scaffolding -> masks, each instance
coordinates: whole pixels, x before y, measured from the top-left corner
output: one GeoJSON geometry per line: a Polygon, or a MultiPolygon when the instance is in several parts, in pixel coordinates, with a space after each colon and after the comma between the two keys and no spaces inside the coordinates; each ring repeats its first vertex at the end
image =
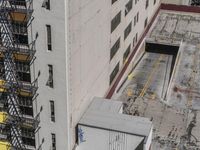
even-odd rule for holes
{"type": "Polygon", "coordinates": [[[2,64],[3,68],[0,73],[1,73],[0,80],[0,95],[6,95],[3,99],[1,98],[0,121],[0,150],[28,150],[27,145],[23,142],[22,135],[22,127],[30,128],[35,131],[37,130],[39,119],[38,115],[34,118],[27,118],[22,112],[20,108],[19,101],[19,95],[33,98],[36,94],[37,88],[37,80],[30,82],[25,82],[21,81],[18,72],[18,68],[15,61],[21,61],[26,62],[29,66],[29,70],[31,65],[35,59],[35,41],[28,43],[27,33],[27,29],[32,21],[33,5],[32,0],[0,0],[0,59],[2,59],[2,64]]]}
{"type": "Polygon", "coordinates": [[[194,6],[199,6],[200,4],[200,0],[190,0],[190,4],[194,6]]]}

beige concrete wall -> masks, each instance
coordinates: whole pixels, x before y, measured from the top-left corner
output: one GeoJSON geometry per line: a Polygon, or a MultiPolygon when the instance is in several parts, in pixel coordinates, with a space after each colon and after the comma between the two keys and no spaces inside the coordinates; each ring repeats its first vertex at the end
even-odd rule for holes
{"type": "Polygon", "coordinates": [[[35,112],[37,112],[42,106],[43,110],[41,113],[41,128],[36,137],[37,139],[37,145],[39,145],[44,137],[45,142],[42,147],[45,150],[51,149],[51,133],[56,133],[56,145],[58,150],[70,150],[73,148],[75,141],[75,134],[74,130],[77,123],[94,96],[103,97],[109,88],[109,80],[110,74],[113,70],[116,64],[120,61],[120,70],[124,64],[123,63],[123,55],[130,43],[132,48],[133,38],[138,32],[138,40],[144,30],[144,22],[147,16],[150,19],[159,5],[159,0],[154,5],[152,0],[149,0],[149,5],[148,9],[145,9],[145,0],[139,0],[136,5],[134,0],[133,1],[133,8],[126,17],[125,14],[125,6],[129,0],[118,0],[115,4],[111,5],[111,0],[62,0],[58,2],[54,1],[51,1],[51,11],[42,8],[42,1],[34,1],[34,6],[35,10],[34,15],[35,18],[32,31],[34,35],[38,32],[39,36],[37,42],[36,48],[37,48],[35,67],[36,73],[40,70],[41,74],[39,81],[39,95],[37,101],[37,108],[35,105],[35,112]],[[54,68],[54,81],[55,87],[52,89],[46,86],[46,82],[48,78],[48,64],[52,64],[54,68]],[[115,31],[111,35],[111,19],[121,10],[122,15],[120,24],[115,31]],[[52,52],[47,51],[46,24],[50,24],[52,28],[52,44],[53,48],[52,52]],[[119,36],[121,37],[121,47],[110,62],[110,50],[114,43],[115,43],[119,36]],[[51,122],[50,117],[50,100],[55,100],[55,108],[56,122],[51,122]],[[126,40],[124,40],[124,30],[132,20],[132,30],[126,40]],[[134,15],[135,17],[138,11],[139,13],[139,21],[134,27],[134,15]]]}

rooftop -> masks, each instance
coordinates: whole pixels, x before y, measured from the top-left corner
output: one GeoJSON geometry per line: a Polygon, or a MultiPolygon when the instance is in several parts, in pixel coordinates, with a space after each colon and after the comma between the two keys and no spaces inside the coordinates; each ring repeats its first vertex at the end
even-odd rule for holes
{"type": "Polygon", "coordinates": [[[200,149],[200,96],[199,91],[200,85],[200,63],[199,59],[200,49],[199,45],[200,41],[200,14],[196,13],[190,13],[161,10],[158,15],[147,36],[146,41],[146,51],[143,56],[129,75],[127,80],[122,87],[114,97],[124,102],[125,106],[124,113],[139,116],[151,118],[153,121],[154,128],[152,150],[169,150],[173,149],[186,150],[200,149]]]}
{"type": "Polygon", "coordinates": [[[119,113],[122,108],[123,103],[119,101],[114,101],[114,102],[107,99],[103,99],[98,97],[95,97],[91,103],[88,109],[86,110],[89,111],[94,111],[105,112],[103,111],[107,112],[114,113],[119,113]]]}
{"type": "MultiPolygon", "coordinates": [[[[149,136],[150,131],[152,127],[152,122],[147,118],[135,116],[127,115],[126,114],[114,113],[110,112],[110,110],[106,111],[99,111],[95,110],[96,106],[94,104],[96,103],[96,100],[94,100],[93,104],[89,106],[89,108],[82,117],[80,121],[79,122],[80,125],[90,126],[91,127],[103,129],[107,130],[111,130],[121,132],[138,136],[147,137],[149,136]],[[93,110],[95,111],[91,111],[92,110],[93,110]]],[[[108,103],[109,106],[112,102],[115,106],[115,102],[117,105],[119,102],[113,100],[113,101],[104,100],[103,104],[108,103]]]]}

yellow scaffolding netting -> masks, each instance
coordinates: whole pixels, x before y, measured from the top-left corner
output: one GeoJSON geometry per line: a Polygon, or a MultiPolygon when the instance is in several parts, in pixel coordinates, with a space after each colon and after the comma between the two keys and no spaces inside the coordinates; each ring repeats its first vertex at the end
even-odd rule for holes
{"type": "Polygon", "coordinates": [[[5,92],[5,83],[7,83],[3,80],[0,80],[0,92],[5,92]]]}
{"type": "Polygon", "coordinates": [[[0,150],[11,150],[11,144],[8,142],[0,141],[0,150]]]}
{"type": "MultiPolygon", "coordinates": [[[[0,124],[2,124],[6,123],[6,122],[8,118],[8,114],[5,112],[0,112],[0,124]]],[[[0,150],[1,150],[1,149],[0,148],[0,150]]]]}
{"type": "MultiPolygon", "coordinates": [[[[5,86],[6,85],[6,81],[5,80],[1,80],[0,78],[0,92],[6,92],[7,90],[5,86]]],[[[21,89],[18,91],[20,95],[25,96],[32,96],[30,92],[31,91],[23,90],[25,89],[21,89]]]]}
{"type": "MultiPolygon", "coordinates": [[[[11,144],[8,142],[4,141],[0,141],[0,150],[11,150],[11,144]]],[[[5,124],[8,118],[8,114],[5,112],[0,112],[0,124],[5,124]]]]}

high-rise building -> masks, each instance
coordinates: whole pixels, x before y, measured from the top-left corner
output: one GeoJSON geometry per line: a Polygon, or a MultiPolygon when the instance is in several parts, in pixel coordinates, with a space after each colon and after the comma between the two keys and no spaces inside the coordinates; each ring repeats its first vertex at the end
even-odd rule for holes
{"type": "Polygon", "coordinates": [[[34,20],[31,31],[34,37],[38,37],[36,43],[36,59],[33,67],[36,73],[40,74],[38,85],[39,87],[38,91],[39,95],[34,106],[34,110],[37,114],[40,110],[40,129],[36,136],[36,140],[37,146],[42,145],[43,150],[61,150],[65,149],[70,150],[74,147],[76,139],[75,127],[94,96],[105,96],[109,88],[124,65],[125,65],[130,54],[134,53],[133,50],[151,19],[160,5],[160,0],[94,0],[90,1],[86,0],[61,0],[57,1],[51,0],[43,0],[41,1],[34,1],[34,20]]]}
{"type": "Polygon", "coordinates": [[[33,10],[33,5],[32,0],[27,1],[23,0],[19,1],[15,0],[1,0],[0,3],[0,150],[9,150],[13,149],[24,150],[28,150],[35,149],[35,132],[37,132],[39,120],[39,116],[35,113],[33,113],[33,102],[36,97],[37,85],[37,79],[31,78],[31,74],[30,67],[34,62],[35,58],[35,40],[32,40],[31,32],[29,32],[33,18],[32,16],[33,10]]]}

